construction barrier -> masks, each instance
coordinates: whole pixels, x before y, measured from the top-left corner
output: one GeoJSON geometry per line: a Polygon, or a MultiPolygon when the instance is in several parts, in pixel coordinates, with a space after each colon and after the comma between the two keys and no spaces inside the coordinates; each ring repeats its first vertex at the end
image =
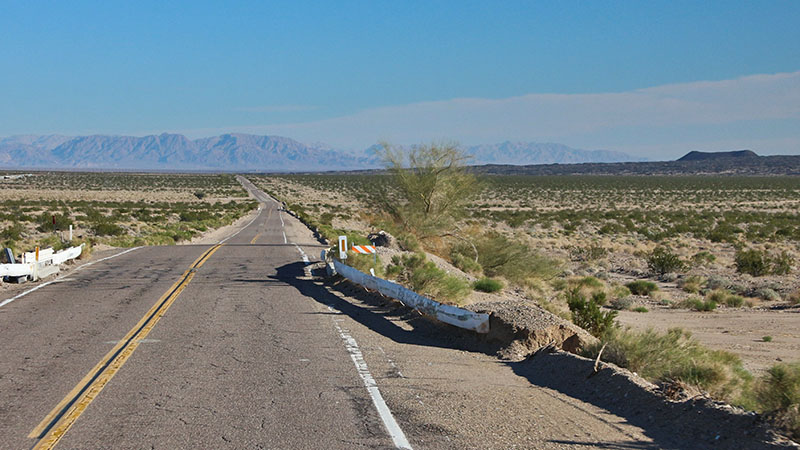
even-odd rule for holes
{"type": "Polygon", "coordinates": [[[376,253],[376,249],[375,246],[367,245],[353,245],[351,249],[354,253],[365,254],[372,254],[376,253]]]}
{"type": "Polygon", "coordinates": [[[381,293],[386,296],[393,298],[408,306],[448,324],[482,333],[489,333],[489,315],[484,313],[478,313],[449,305],[444,305],[414,292],[398,284],[366,274],[334,259],[333,267],[337,273],[351,281],[381,293]]]}

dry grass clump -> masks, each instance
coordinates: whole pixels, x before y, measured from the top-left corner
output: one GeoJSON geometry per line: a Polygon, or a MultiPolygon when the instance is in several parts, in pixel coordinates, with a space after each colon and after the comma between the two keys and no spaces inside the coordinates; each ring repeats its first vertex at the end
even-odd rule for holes
{"type": "Polygon", "coordinates": [[[713,396],[730,402],[739,403],[743,392],[746,392],[752,381],[752,376],[745,370],[739,357],[731,353],[706,348],[693,339],[690,333],[679,328],[673,328],[662,334],[651,329],[643,332],[617,329],[603,337],[602,341],[588,346],[581,352],[584,357],[596,358],[603,345],[607,346],[602,355],[602,360],[628,369],[653,382],[673,382],[677,381],[702,388],[713,396]]]}

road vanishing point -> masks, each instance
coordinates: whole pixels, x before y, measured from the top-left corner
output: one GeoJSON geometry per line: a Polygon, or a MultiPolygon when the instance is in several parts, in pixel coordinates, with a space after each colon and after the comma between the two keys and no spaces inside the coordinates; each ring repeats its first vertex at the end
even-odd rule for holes
{"type": "Polygon", "coordinates": [[[217,244],[144,247],[114,253],[0,306],[0,449],[192,448],[293,448],[302,449],[409,448],[652,448],[661,446],[643,429],[602,408],[531,381],[512,365],[485,353],[464,350],[437,326],[413,313],[371,303],[343,291],[310,276],[306,261],[317,261],[322,246],[305,226],[281,209],[277,202],[242,178],[243,184],[262,205],[251,221],[217,244]]]}

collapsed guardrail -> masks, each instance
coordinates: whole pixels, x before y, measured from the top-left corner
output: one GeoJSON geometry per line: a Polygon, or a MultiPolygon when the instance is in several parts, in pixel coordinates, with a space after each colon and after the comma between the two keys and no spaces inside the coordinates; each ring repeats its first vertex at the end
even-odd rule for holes
{"type": "Polygon", "coordinates": [[[428,316],[434,317],[440,321],[452,325],[484,334],[489,332],[489,315],[485,313],[478,313],[449,305],[444,305],[408,289],[398,284],[367,274],[342,263],[337,260],[333,260],[333,270],[349,280],[397,300],[408,306],[413,308],[428,316]]]}
{"type": "Polygon", "coordinates": [[[59,272],[59,265],[68,260],[76,258],[81,254],[85,244],[81,244],[80,246],[72,247],[56,252],[51,248],[22,253],[20,264],[13,261],[7,264],[0,264],[0,277],[5,278],[12,278],[18,281],[23,281],[28,280],[35,281],[59,272]]]}

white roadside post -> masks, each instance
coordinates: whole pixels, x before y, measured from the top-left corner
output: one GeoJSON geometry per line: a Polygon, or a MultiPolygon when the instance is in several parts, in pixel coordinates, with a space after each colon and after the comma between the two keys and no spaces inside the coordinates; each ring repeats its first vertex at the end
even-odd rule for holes
{"type": "Polygon", "coordinates": [[[69,241],[71,242],[73,239],[73,226],[71,223],[69,226],[69,241]]]}
{"type": "Polygon", "coordinates": [[[339,248],[339,259],[343,260],[347,259],[347,236],[341,235],[343,236],[339,236],[338,240],[339,248]]]}

